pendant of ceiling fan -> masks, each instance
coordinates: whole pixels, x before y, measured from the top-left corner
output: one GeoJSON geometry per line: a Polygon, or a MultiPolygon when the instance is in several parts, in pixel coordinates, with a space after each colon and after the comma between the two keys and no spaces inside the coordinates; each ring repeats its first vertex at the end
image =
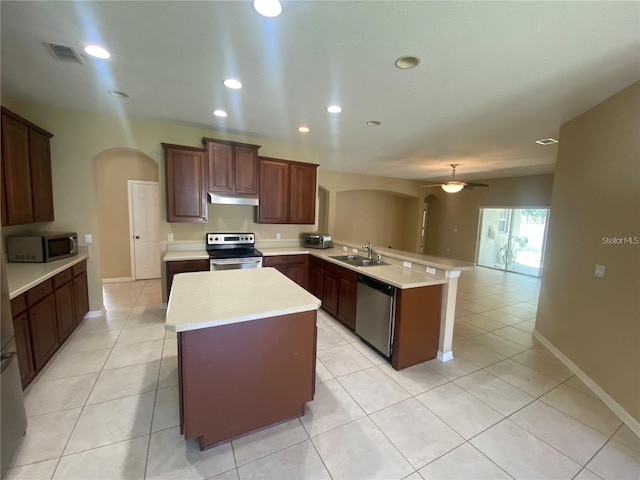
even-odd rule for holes
{"type": "Polygon", "coordinates": [[[488,184],[472,182],[467,182],[459,181],[455,179],[455,171],[458,164],[450,164],[452,168],[452,176],[451,180],[445,183],[428,185],[424,185],[419,188],[440,187],[446,192],[449,193],[454,193],[458,192],[464,188],[471,189],[477,187],[488,187],[488,184]]]}

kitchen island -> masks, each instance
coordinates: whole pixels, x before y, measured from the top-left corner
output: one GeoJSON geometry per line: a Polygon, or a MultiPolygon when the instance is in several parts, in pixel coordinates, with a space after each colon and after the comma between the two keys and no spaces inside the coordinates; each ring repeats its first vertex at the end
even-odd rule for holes
{"type": "Polygon", "coordinates": [[[177,333],[181,431],[187,439],[198,438],[202,449],[283,420],[302,415],[305,403],[313,399],[315,385],[316,315],[321,301],[272,268],[186,273],[175,275],[166,316],[166,329],[177,333]]]}

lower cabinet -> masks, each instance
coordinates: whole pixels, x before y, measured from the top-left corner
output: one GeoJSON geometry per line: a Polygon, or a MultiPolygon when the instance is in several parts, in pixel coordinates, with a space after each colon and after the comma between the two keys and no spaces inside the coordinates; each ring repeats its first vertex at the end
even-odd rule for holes
{"type": "Polygon", "coordinates": [[[324,271],[323,275],[322,292],[322,308],[336,317],[338,313],[338,294],[339,277],[335,274],[330,272],[324,271]]]}
{"type": "Polygon", "coordinates": [[[167,300],[169,299],[173,278],[176,274],[189,272],[204,271],[208,271],[210,268],[210,263],[208,259],[199,259],[197,260],[193,260],[171,261],[165,262],[166,270],[166,278],[167,286],[166,290],[167,294],[167,300]]]}
{"type": "Polygon", "coordinates": [[[320,259],[314,258],[311,263],[311,268],[316,270],[309,274],[313,277],[313,287],[319,295],[311,291],[322,299],[322,308],[336,317],[352,330],[355,330],[356,314],[357,273],[348,269],[320,259]]]}
{"type": "Polygon", "coordinates": [[[308,288],[309,292],[318,298],[323,299],[323,261],[315,257],[311,256],[309,260],[309,267],[308,288]]]}
{"type": "Polygon", "coordinates": [[[82,261],[11,300],[11,304],[18,360],[23,388],[28,385],[75,329],[89,309],[86,261],[82,261]]]}
{"type": "Polygon", "coordinates": [[[339,281],[338,302],[338,313],[337,317],[346,325],[351,329],[355,331],[356,315],[357,291],[357,283],[341,277],[339,281]]]}
{"type": "Polygon", "coordinates": [[[308,276],[309,262],[308,255],[281,255],[277,256],[267,256],[263,258],[263,267],[274,267],[296,283],[306,289],[308,289],[308,276]]]}

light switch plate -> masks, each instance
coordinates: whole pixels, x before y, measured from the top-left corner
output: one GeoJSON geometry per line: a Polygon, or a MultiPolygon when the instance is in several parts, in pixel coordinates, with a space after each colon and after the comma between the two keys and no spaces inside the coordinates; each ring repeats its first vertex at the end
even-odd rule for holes
{"type": "Polygon", "coordinates": [[[358,253],[358,249],[356,248],[352,248],[352,252],[356,254],[358,253]]]}
{"type": "Polygon", "coordinates": [[[92,243],[92,234],[85,234],[84,236],[84,240],[86,244],[88,244],[92,243]]]}
{"type": "Polygon", "coordinates": [[[403,261],[403,267],[410,268],[411,268],[412,265],[411,262],[407,261],[403,261]]]}
{"type": "Polygon", "coordinates": [[[343,251],[348,251],[348,247],[346,246],[344,246],[342,247],[343,251]]]}
{"type": "Polygon", "coordinates": [[[598,277],[603,278],[605,274],[605,266],[597,264],[596,264],[595,268],[595,272],[594,275],[598,277]]]}
{"type": "Polygon", "coordinates": [[[276,239],[279,239],[277,240],[281,239],[281,234],[282,233],[278,232],[276,234],[276,239]]]}
{"type": "Polygon", "coordinates": [[[432,267],[426,267],[426,273],[433,275],[437,274],[436,273],[436,269],[432,267]]]}
{"type": "Polygon", "coordinates": [[[174,236],[173,233],[168,233],[168,241],[171,242],[174,240],[174,236]]]}

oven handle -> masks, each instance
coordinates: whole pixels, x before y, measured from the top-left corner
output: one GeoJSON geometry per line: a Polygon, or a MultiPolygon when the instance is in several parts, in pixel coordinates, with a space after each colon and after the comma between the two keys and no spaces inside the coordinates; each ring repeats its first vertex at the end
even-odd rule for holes
{"type": "Polygon", "coordinates": [[[258,264],[263,260],[260,258],[256,259],[229,259],[211,260],[211,265],[223,265],[244,264],[258,264]]]}

